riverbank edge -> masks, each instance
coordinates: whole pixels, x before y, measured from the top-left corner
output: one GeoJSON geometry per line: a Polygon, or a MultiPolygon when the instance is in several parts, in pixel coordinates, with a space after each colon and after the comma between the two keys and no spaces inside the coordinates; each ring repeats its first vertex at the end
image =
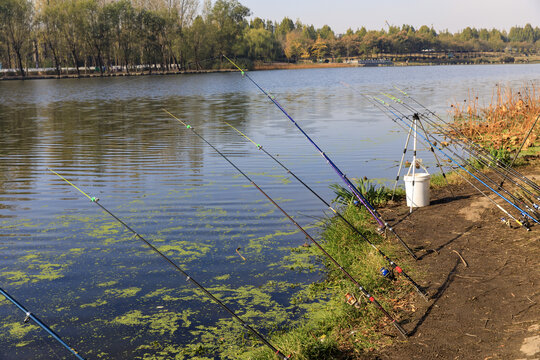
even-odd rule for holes
{"type": "MultiPolygon", "coordinates": [[[[346,63],[287,63],[279,62],[255,64],[251,71],[287,70],[306,69],[343,68],[389,67],[405,67],[428,66],[455,66],[474,65],[478,66],[487,65],[515,65],[540,64],[540,60],[536,60],[525,63],[513,63],[495,62],[487,64],[483,63],[477,64],[472,62],[468,63],[447,63],[417,62],[411,63],[401,62],[397,62],[392,65],[362,65],[346,63]]],[[[21,75],[8,76],[4,75],[0,76],[0,81],[25,80],[62,79],[110,78],[115,77],[163,76],[178,75],[204,74],[237,72],[237,69],[232,68],[228,69],[185,70],[180,71],[150,72],[133,72],[127,73],[123,72],[107,73],[91,73],[78,75],[76,74],[63,74],[59,75],[53,74],[43,74],[20,76],[21,75]]]]}
{"type": "MultiPolygon", "coordinates": [[[[362,359],[375,351],[395,345],[403,340],[387,320],[357,293],[358,289],[351,287],[350,282],[338,272],[330,261],[323,259],[324,264],[322,272],[328,274],[320,283],[310,284],[308,291],[313,296],[323,297],[331,293],[329,299],[322,301],[314,312],[290,325],[290,329],[274,334],[271,339],[278,347],[296,359],[334,359],[338,358],[355,359],[362,359]],[[347,304],[345,294],[353,294],[362,308],[356,308],[347,304]]],[[[379,268],[388,266],[377,253],[351,231],[338,217],[334,216],[321,226],[321,244],[356,278],[366,287],[383,306],[389,312],[398,320],[407,318],[407,313],[414,313],[422,301],[414,289],[397,274],[395,280],[390,281],[380,276],[379,268]],[[353,262],[357,262],[358,266],[351,266],[353,262]],[[356,245],[350,248],[353,241],[356,245]],[[364,260],[360,265],[360,258],[364,260]]],[[[365,234],[374,243],[406,270],[408,274],[420,284],[429,281],[428,274],[422,272],[420,265],[410,259],[400,246],[390,236],[383,238],[374,231],[375,225],[365,210],[351,204],[343,209],[342,214],[365,234]]],[[[540,150],[535,148],[534,155],[530,153],[519,157],[514,167],[526,169],[535,167],[540,161],[540,150]]],[[[432,190],[438,192],[445,192],[448,187],[454,187],[466,181],[450,175],[452,179],[448,185],[436,180],[430,186],[432,190]]],[[[264,348],[246,353],[246,359],[272,360],[276,357],[264,348]]],[[[379,209],[382,213],[405,200],[401,199],[396,202],[391,202],[379,209]]]]}

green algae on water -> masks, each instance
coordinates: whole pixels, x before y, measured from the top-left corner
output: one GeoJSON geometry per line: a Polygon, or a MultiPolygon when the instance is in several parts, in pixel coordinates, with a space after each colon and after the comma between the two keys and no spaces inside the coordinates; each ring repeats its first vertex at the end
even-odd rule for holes
{"type": "Polygon", "coordinates": [[[143,289],[136,287],[129,287],[131,288],[119,289],[109,289],[105,290],[105,294],[108,295],[118,298],[126,298],[134,296],[143,289]]]}
{"type": "Polygon", "coordinates": [[[10,336],[15,337],[13,338],[21,339],[25,336],[31,331],[39,329],[40,328],[36,325],[30,323],[18,322],[11,322],[13,323],[8,323],[3,325],[3,328],[7,329],[8,332],[10,336]]]}

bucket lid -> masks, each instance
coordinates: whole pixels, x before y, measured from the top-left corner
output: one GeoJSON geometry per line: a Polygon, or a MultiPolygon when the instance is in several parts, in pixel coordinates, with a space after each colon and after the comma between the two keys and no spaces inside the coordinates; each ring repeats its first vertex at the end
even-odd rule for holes
{"type": "MultiPolygon", "coordinates": [[[[415,173],[414,178],[415,181],[419,181],[428,180],[430,179],[430,174],[428,173],[415,173]]],[[[405,175],[404,177],[404,181],[413,181],[413,175],[405,175]]]]}

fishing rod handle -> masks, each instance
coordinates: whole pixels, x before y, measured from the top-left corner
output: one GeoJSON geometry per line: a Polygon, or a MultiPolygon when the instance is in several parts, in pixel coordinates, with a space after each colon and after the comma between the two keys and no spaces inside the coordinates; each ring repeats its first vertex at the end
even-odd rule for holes
{"type": "Polygon", "coordinates": [[[393,324],[395,328],[399,331],[402,336],[406,339],[408,338],[408,334],[398,322],[394,320],[393,324]]]}

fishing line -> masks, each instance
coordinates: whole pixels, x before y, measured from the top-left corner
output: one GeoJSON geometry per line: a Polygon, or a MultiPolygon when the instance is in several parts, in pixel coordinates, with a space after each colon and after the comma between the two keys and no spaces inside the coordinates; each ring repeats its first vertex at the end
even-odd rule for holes
{"type": "MultiPolygon", "coordinates": [[[[515,177],[526,183],[538,192],[540,192],[540,186],[529,179],[515,169],[507,166],[506,164],[502,163],[483,148],[477,144],[463,133],[460,129],[447,122],[431,110],[419,102],[403,90],[394,85],[394,87],[407,97],[426,110],[430,114],[434,116],[461,137],[455,138],[454,139],[464,144],[464,147],[470,148],[471,150],[476,152],[476,157],[484,156],[485,158],[489,159],[489,162],[493,163],[510,173],[514,174],[515,177]]],[[[445,132],[448,132],[441,125],[433,121],[433,125],[440,128],[445,132]]],[[[539,200],[540,200],[540,197],[535,197],[539,200]]],[[[430,121],[429,117],[425,117],[430,121]]],[[[448,135],[451,139],[452,136],[448,135]]]]}
{"type": "MultiPolygon", "coordinates": [[[[492,203],[500,210],[506,215],[515,221],[519,225],[524,227],[529,230],[523,223],[518,220],[504,208],[498,204],[482,190],[474,184],[462,174],[458,171],[455,171],[455,173],[468,183],[475,189],[488,199],[492,203]]],[[[403,125],[397,122],[396,119],[389,115],[387,113],[386,109],[381,107],[379,103],[366,96],[367,95],[361,94],[365,97],[371,102],[385,114],[394,122],[405,131],[409,130],[403,125]]],[[[438,147],[437,150],[442,151],[438,147]]],[[[457,170],[460,167],[456,167],[457,170]]]]}
{"type": "MultiPolygon", "coordinates": [[[[485,180],[490,182],[490,183],[509,196],[513,200],[516,205],[519,203],[527,209],[530,213],[535,215],[538,219],[538,215],[535,209],[539,207],[533,202],[526,198],[527,200],[531,202],[534,209],[530,207],[522,200],[517,197],[509,191],[498,184],[495,180],[491,179],[488,175],[483,173],[472,164],[470,160],[465,159],[454,151],[448,149],[453,153],[455,157],[462,161],[465,164],[469,165],[473,171],[485,180]]],[[[400,114],[405,118],[408,119],[403,113],[392,106],[388,104],[389,107],[394,110],[400,114]]],[[[386,94],[384,95],[388,97],[397,102],[401,104],[402,102],[398,99],[390,95],[386,94]]],[[[498,169],[492,168],[495,172],[502,176],[502,174],[500,174],[498,169]]],[[[427,137],[427,132],[421,123],[420,123],[427,137]]],[[[413,118],[416,116],[418,117],[418,113],[414,113],[413,118]]],[[[526,189],[520,186],[523,190],[527,190],[526,189]]],[[[428,136],[427,140],[431,142],[428,136]]],[[[489,167],[489,164],[483,164],[489,167]]],[[[478,160],[482,163],[481,159],[478,160]]]]}
{"type": "MultiPolygon", "coordinates": [[[[512,161],[509,165],[509,166],[511,169],[516,160],[519,154],[523,148],[526,142],[533,130],[537,123],[540,118],[540,114],[539,114],[529,130],[521,145],[519,149],[516,153],[512,161]]],[[[499,187],[502,187],[506,179],[506,173],[505,176],[499,185],[499,187]]]]}
{"type": "Polygon", "coordinates": [[[39,319],[35,315],[30,312],[21,304],[0,287],[0,293],[8,300],[21,310],[26,316],[23,323],[27,323],[31,319],[39,326],[43,329],[57,341],[77,358],[80,360],[84,360],[84,358],[78,354],[78,352],[64,342],[51,328],[46,325],[39,319]]]}
{"type": "MultiPolygon", "coordinates": [[[[477,180],[508,203],[519,211],[523,215],[533,220],[534,222],[539,223],[536,219],[520,208],[490,186],[473,174],[458,162],[453,159],[453,158],[441,149],[437,148],[443,155],[462,169],[468,173],[477,180]]],[[[391,105],[387,103],[383,100],[376,97],[371,97],[380,102],[387,107],[388,107],[388,111],[392,113],[395,117],[401,121],[408,127],[410,127],[410,125],[392,111],[391,105]]],[[[514,218],[516,222],[530,231],[530,229],[523,223],[514,218]]],[[[426,141],[433,146],[433,145],[426,137],[419,133],[420,137],[421,137],[426,141]]],[[[452,150],[451,153],[455,154],[452,150]]]]}
{"type": "Polygon", "coordinates": [[[222,121],[229,126],[267,155],[285,170],[289,174],[293,177],[316,197],[328,208],[335,214],[352,230],[356,233],[383,257],[384,260],[388,262],[392,269],[396,270],[400,274],[402,274],[422,297],[427,301],[429,301],[428,296],[421,286],[420,286],[399,266],[374,244],[355,226],[350,222],[339,212],[335,209],[316,192],[280,161],[271,154],[259,144],[255,142],[245,134],[229,123],[225,121],[222,121]]]}
{"type": "Polygon", "coordinates": [[[283,360],[287,360],[291,358],[283,354],[277,349],[258,332],[246,323],[227,306],[217,298],[181,268],[172,260],[160,251],[142,236],[101,204],[98,198],[92,197],[76,186],[68,180],[56,172],[51,169],[47,169],[56,175],[73,187],[89,199],[93,203],[99,206],[101,209],[112,217],[143,242],[152,250],[160,256],[178,271],[185,276],[187,281],[189,281],[205,293],[205,295],[224,309],[229,315],[240,323],[244,328],[248,330],[260,340],[264,344],[283,360]]]}
{"type": "MultiPolygon", "coordinates": [[[[451,139],[456,143],[460,143],[463,149],[482,164],[490,168],[502,178],[502,182],[498,185],[498,189],[502,189],[502,184],[511,172],[513,163],[521,150],[519,150],[511,164],[507,166],[494,157],[482,148],[483,152],[478,152],[465,142],[458,138],[454,138],[451,134],[434,121],[424,114],[419,113],[416,109],[406,103],[402,100],[390,95],[386,94],[384,95],[413,112],[421,116],[428,121],[430,125],[438,129],[442,135],[451,139]],[[490,156],[486,156],[487,153],[490,156]],[[493,166],[494,164],[498,166],[493,166]]],[[[512,183],[519,187],[524,191],[537,200],[540,200],[539,196],[534,194],[528,189],[512,178],[508,178],[512,183]]],[[[536,185],[530,180],[518,172],[516,170],[514,176],[533,188],[534,189],[536,185]]],[[[540,208],[534,201],[530,201],[535,209],[540,208]]],[[[463,137],[466,136],[457,129],[453,130],[463,137]]],[[[529,133],[522,144],[523,147],[527,138],[531,134],[529,133]]],[[[478,147],[473,141],[467,138],[471,143],[478,147]]],[[[534,124],[530,131],[531,131],[535,124],[534,124]]]]}
{"type": "Polygon", "coordinates": [[[187,124],[165,109],[162,109],[169,115],[190,130],[205,143],[209,146],[234,168],[260,192],[298,228],[305,236],[308,239],[348,278],[355,284],[364,297],[380,311],[383,313],[386,318],[390,321],[403,337],[407,337],[407,333],[401,326],[382,306],[374,297],[337,262],[316,240],[283,209],[265,192],[245,173],[238,167],[225,155],[203,137],[203,136],[196,132],[192,126],[187,124]]]}
{"type": "Polygon", "coordinates": [[[317,150],[319,153],[345,183],[350,190],[364,206],[380,226],[379,231],[382,232],[387,229],[396,237],[401,244],[416,261],[418,258],[410,248],[394,230],[382,217],[378,212],[364,197],[360,192],[347,177],[332,161],[307,134],[285,110],[274,97],[267,92],[243,70],[230,59],[226,55],[222,55],[238,69],[240,70],[241,74],[249,79],[263,94],[267,96],[269,100],[273,102],[280,110],[297,128],[317,150]]]}

